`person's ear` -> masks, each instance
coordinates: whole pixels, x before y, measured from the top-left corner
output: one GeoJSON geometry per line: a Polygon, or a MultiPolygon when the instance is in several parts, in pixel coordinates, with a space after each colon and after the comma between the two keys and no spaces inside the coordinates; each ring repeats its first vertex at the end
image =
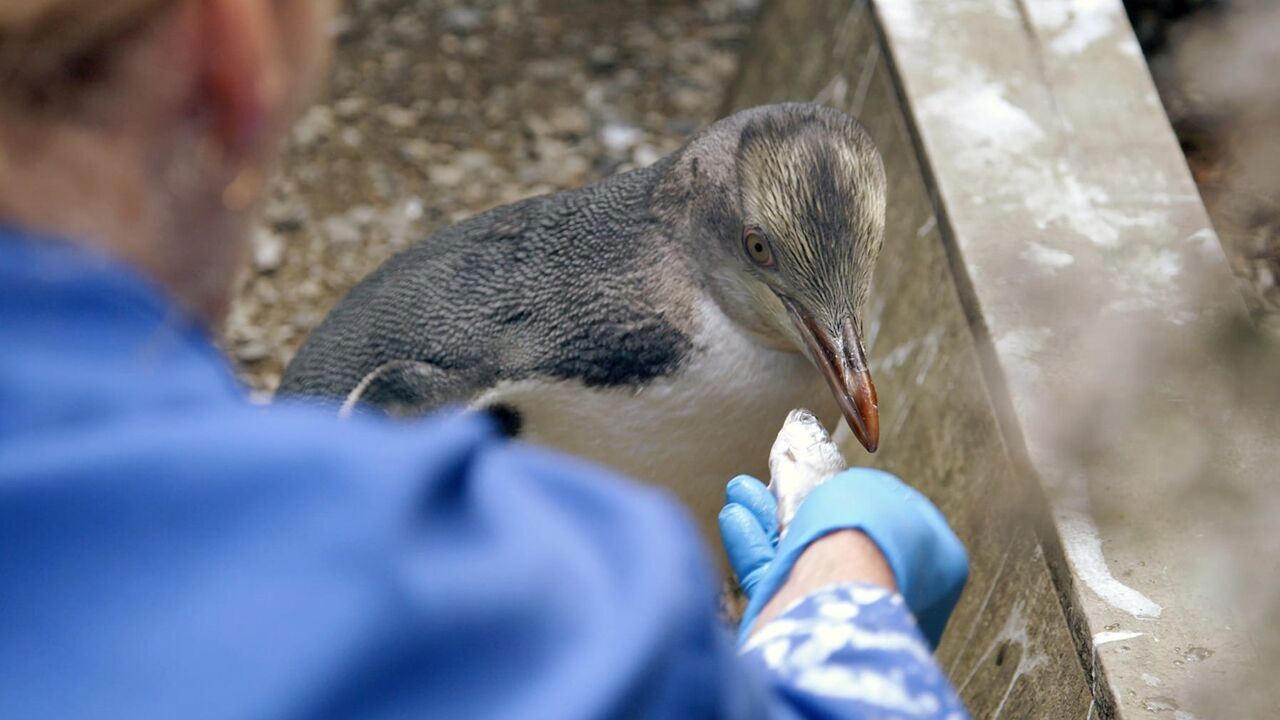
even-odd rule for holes
{"type": "Polygon", "coordinates": [[[213,117],[215,138],[225,156],[239,158],[252,154],[269,130],[269,125],[285,100],[283,84],[284,72],[276,17],[268,0],[199,0],[198,30],[200,74],[199,91],[206,109],[213,117]]]}

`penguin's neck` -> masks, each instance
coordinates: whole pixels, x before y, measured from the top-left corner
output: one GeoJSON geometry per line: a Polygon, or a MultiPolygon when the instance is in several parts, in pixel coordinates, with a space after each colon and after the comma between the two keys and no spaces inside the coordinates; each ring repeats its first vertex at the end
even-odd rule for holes
{"type": "Polygon", "coordinates": [[[692,509],[711,539],[714,535],[714,519],[722,502],[724,483],[738,473],[767,476],[769,451],[777,430],[791,409],[808,407],[830,428],[839,420],[838,408],[814,367],[801,354],[774,350],[756,342],[706,298],[694,307],[695,325],[691,350],[676,372],[636,388],[592,388],[576,382],[535,379],[501,384],[478,400],[476,405],[507,404],[519,409],[523,420],[522,437],[610,465],[632,476],[669,489],[692,509]]]}

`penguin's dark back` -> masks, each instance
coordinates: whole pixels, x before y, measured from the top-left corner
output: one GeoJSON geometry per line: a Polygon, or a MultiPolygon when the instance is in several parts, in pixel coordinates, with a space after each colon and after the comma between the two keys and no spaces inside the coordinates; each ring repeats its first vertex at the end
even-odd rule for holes
{"type": "Polygon", "coordinates": [[[662,261],[661,224],[652,214],[650,198],[666,162],[620,175],[582,189],[533,198],[494,209],[450,227],[394,256],[359,283],[312,333],[284,374],[280,394],[344,398],[379,368],[410,367],[413,383],[393,382],[390,390],[366,395],[371,403],[407,405],[419,411],[445,404],[463,402],[500,381],[542,376],[577,380],[589,386],[638,385],[676,370],[691,341],[665,308],[656,285],[655,265],[662,261]]]}

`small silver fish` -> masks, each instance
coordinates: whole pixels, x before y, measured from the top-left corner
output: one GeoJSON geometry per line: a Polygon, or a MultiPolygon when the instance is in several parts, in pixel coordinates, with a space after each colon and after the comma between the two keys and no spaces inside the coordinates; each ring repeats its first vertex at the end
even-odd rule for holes
{"type": "Polygon", "coordinates": [[[770,478],[769,488],[777,500],[780,534],[784,534],[800,505],[810,492],[830,477],[847,468],[847,463],[825,428],[813,413],[805,409],[795,409],[789,413],[772,447],[769,458],[770,478]]]}

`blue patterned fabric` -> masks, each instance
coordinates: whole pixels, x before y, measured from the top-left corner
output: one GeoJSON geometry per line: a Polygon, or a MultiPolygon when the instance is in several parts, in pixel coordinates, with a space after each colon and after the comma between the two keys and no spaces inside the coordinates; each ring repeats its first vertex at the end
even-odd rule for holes
{"type": "Polygon", "coordinates": [[[49,239],[32,240],[0,228],[0,718],[91,719],[540,718],[812,718],[909,717],[889,707],[951,709],[936,667],[894,601],[838,604],[827,592],[793,610],[742,656],[719,621],[713,575],[690,522],[670,499],[587,464],[503,439],[482,415],[446,415],[410,424],[359,416],[343,422],[317,407],[253,406],[206,334],[137,274],[101,256],[49,239]]]}
{"type": "Polygon", "coordinates": [[[766,669],[776,686],[797,705],[806,708],[807,717],[840,718],[914,718],[962,720],[969,716],[940,669],[901,596],[878,586],[852,583],[831,586],[812,594],[757,631],[743,647],[743,654],[766,669]]]}

